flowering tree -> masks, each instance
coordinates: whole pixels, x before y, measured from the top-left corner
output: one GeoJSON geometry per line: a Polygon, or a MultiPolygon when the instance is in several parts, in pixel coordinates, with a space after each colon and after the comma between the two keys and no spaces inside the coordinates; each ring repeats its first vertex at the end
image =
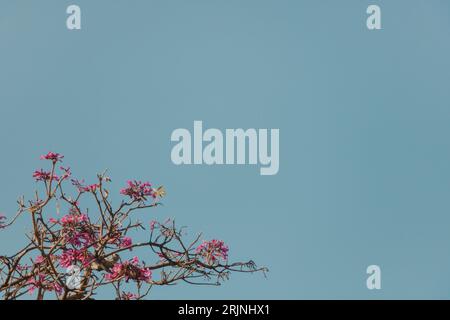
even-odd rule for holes
{"type": "Polygon", "coordinates": [[[231,272],[265,272],[266,268],[258,268],[253,261],[232,263],[228,263],[228,248],[222,240],[201,241],[201,234],[186,243],[184,229],[176,227],[175,222],[169,219],[163,222],[153,221],[143,223],[133,217],[136,211],[157,207],[165,194],[164,187],[154,188],[149,182],[131,181],[119,192],[125,199],[114,209],[106,186],[111,180],[105,173],[97,174],[97,183],[88,185],[81,181],[72,178],[70,168],[58,166],[64,156],[50,152],[40,158],[52,164],[49,172],[41,169],[34,172],[33,177],[44,189],[40,192],[36,191],[34,199],[26,202],[23,197],[18,200],[18,211],[8,223],[5,216],[0,215],[0,229],[11,226],[22,215],[28,215],[32,225],[31,233],[27,237],[28,244],[16,253],[11,255],[0,255],[0,295],[5,299],[16,299],[30,293],[39,300],[51,295],[60,300],[71,299],[92,299],[99,289],[108,286],[119,300],[141,299],[147,296],[153,286],[168,285],[180,282],[191,284],[201,284],[218,285],[229,277],[231,272]],[[125,257],[143,248],[146,254],[145,259],[155,260],[148,264],[138,257],[125,257]],[[48,215],[52,203],[56,204],[57,211],[66,210],[63,216],[48,215]],[[94,207],[94,213],[84,210],[81,204],[81,200],[90,202],[94,207]],[[134,232],[145,236],[145,241],[135,243],[131,237],[134,232]],[[69,195],[64,188],[70,181],[75,190],[74,196],[69,195]]]}

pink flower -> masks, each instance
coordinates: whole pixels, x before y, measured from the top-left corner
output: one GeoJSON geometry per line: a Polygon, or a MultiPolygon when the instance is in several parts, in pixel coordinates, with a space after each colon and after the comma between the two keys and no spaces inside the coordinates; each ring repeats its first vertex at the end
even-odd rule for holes
{"type": "Polygon", "coordinates": [[[27,282],[27,283],[30,287],[29,286],[28,292],[30,295],[33,294],[34,290],[37,288],[42,287],[44,282],[45,276],[45,275],[41,273],[36,276],[38,276],[37,279],[33,278],[29,278],[29,279],[27,282]]]}
{"type": "Polygon", "coordinates": [[[126,248],[132,246],[132,239],[129,237],[123,237],[120,241],[120,248],[126,248]]]}
{"type": "Polygon", "coordinates": [[[139,264],[139,258],[135,255],[130,262],[132,267],[131,268],[134,273],[130,273],[132,274],[127,276],[135,280],[146,281],[146,282],[151,280],[152,273],[150,269],[148,268],[140,267],[139,264]],[[134,271],[133,267],[135,267],[134,271]]]}
{"type": "Polygon", "coordinates": [[[88,220],[88,218],[86,214],[80,214],[82,215],[76,214],[67,214],[60,220],[63,226],[73,226],[79,224],[83,222],[87,222],[88,220]]]}
{"type": "Polygon", "coordinates": [[[41,264],[45,260],[43,256],[40,255],[36,257],[34,263],[37,264],[41,264]]]}
{"type": "Polygon", "coordinates": [[[85,267],[86,267],[92,262],[93,258],[92,254],[91,254],[86,250],[82,249],[82,250],[69,249],[63,252],[63,254],[59,257],[59,261],[61,266],[67,268],[72,265],[73,265],[78,262],[79,262],[85,267]]]}
{"type": "Polygon", "coordinates": [[[85,192],[95,192],[98,187],[98,185],[96,184],[90,184],[92,185],[85,186],[84,189],[85,192]]]}
{"type": "Polygon", "coordinates": [[[134,300],[138,299],[138,296],[135,294],[128,292],[123,292],[121,296],[122,299],[125,300],[134,300]]]}
{"type": "Polygon", "coordinates": [[[49,152],[45,155],[43,155],[39,158],[42,160],[50,160],[54,163],[58,162],[59,161],[65,157],[63,156],[58,153],[49,152]]]}
{"type": "Polygon", "coordinates": [[[208,263],[214,263],[217,259],[228,260],[228,254],[229,248],[225,245],[223,241],[214,239],[210,241],[205,241],[196,248],[196,253],[204,257],[208,263]]]}
{"type": "Polygon", "coordinates": [[[157,221],[153,220],[150,222],[150,230],[153,231],[157,223],[157,221]]]}
{"type": "Polygon", "coordinates": [[[29,267],[31,266],[26,265],[18,264],[16,267],[17,270],[20,271],[26,271],[31,268],[29,267]]]}
{"type": "Polygon", "coordinates": [[[86,232],[79,232],[73,231],[66,235],[65,238],[67,242],[68,243],[76,247],[86,247],[93,243],[95,240],[93,236],[90,233],[86,232]]]}
{"type": "Polygon", "coordinates": [[[132,263],[130,264],[137,265],[139,264],[139,258],[136,256],[134,256],[130,262],[132,263]]]}
{"type": "Polygon", "coordinates": [[[126,188],[121,189],[120,193],[128,196],[132,199],[136,201],[145,201],[149,196],[155,198],[156,196],[149,182],[144,182],[138,181],[134,180],[136,181],[127,181],[128,187],[126,188]]]}
{"type": "Polygon", "coordinates": [[[93,255],[87,251],[85,250],[83,251],[81,251],[77,256],[77,260],[85,267],[89,266],[92,262],[94,259],[93,255]]]}
{"type": "Polygon", "coordinates": [[[41,273],[37,274],[37,278],[33,277],[28,279],[27,284],[28,286],[29,284],[28,292],[30,295],[34,293],[35,289],[40,288],[42,288],[49,291],[54,291],[60,294],[62,291],[62,286],[56,282],[50,282],[45,279],[45,274],[41,273]]]}
{"type": "Polygon", "coordinates": [[[151,270],[148,268],[144,268],[140,269],[140,280],[147,282],[151,280],[152,274],[151,270]]]}
{"type": "Polygon", "coordinates": [[[71,249],[64,251],[62,255],[61,255],[59,259],[60,261],[60,265],[63,267],[67,268],[72,265],[73,265],[76,259],[76,255],[75,250],[71,249]]]}
{"type": "Polygon", "coordinates": [[[57,224],[59,221],[58,220],[54,218],[50,218],[49,221],[50,223],[57,224]]]}
{"type": "Polygon", "coordinates": [[[111,273],[107,274],[105,277],[106,280],[111,281],[115,280],[122,276],[123,274],[124,265],[120,263],[116,263],[111,270],[111,273]]]}
{"type": "Polygon", "coordinates": [[[54,180],[58,180],[58,176],[54,175],[52,177],[50,172],[47,172],[42,169],[38,170],[40,171],[36,170],[33,174],[33,178],[35,178],[37,182],[38,181],[47,181],[51,179],[54,180]]]}
{"type": "Polygon", "coordinates": [[[51,292],[53,290],[59,294],[61,294],[63,290],[63,288],[59,283],[55,282],[53,282],[52,287],[50,289],[51,292]]]}
{"type": "Polygon", "coordinates": [[[64,172],[61,178],[64,179],[66,179],[71,176],[71,174],[70,167],[68,167],[66,168],[61,166],[60,169],[64,172]]]}
{"type": "Polygon", "coordinates": [[[116,263],[111,270],[111,273],[107,274],[105,277],[106,280],[111,281],[117,280],[123,277],[128,281],[131,279],[137,281],[143,281],[147,282],[151,280],[152,273],[150,269],[139,265],[139,260],[136,256],[132,260],[121,263],[116,263]]]}

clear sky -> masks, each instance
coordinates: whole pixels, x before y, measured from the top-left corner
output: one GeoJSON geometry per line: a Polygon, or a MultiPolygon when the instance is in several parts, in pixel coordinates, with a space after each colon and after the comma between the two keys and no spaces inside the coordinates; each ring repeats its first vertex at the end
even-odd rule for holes
{"type": "MultiPolygon", "coordinates": [[[[192,287],[185,285],[157,288],[151,298],[293,298],[450,298],[450,2],[446,0],[349,1],[251,0],[68,1],[64,0],[28,1],[0,1],[0,211],[9,216],[14,212],[17,195],[31,195],[35,187],[31,174],[42,165],[37,157],[50,150],[62,153],[76,176],[89,180],[108,167],[116,196],[127,179],[139,178],[165,185],[168,191],[164,206],[148,213],[148,219],[173,217],[192,232],[202,231],[207,238],[217,237],[229,243],[231,260],[251,259],[270,268],[267,280],[261,275],[235,275],[221,287],[192,287]],[[280,128],[280,170],[276,176],[261,176],[257,166],[175,166],[170,159],[172,131],[177,128],[192,128],[194,120],[202,120],[206,128],[280,128]],[[66,28],[66,7],[76,2],[82,9],[82,30],[70,31],[66,28]],[[382,11],[382,30],[370,31],[366,28],[367,5],[379,4],[382,11]],[[366,289],[366,268],[373,263],[382,268],[382,290],[366,289]]],[[[14,229],[0,233],[0,250],[10,252],[19,248],[28,227],[22,219],[14,229]]]]}

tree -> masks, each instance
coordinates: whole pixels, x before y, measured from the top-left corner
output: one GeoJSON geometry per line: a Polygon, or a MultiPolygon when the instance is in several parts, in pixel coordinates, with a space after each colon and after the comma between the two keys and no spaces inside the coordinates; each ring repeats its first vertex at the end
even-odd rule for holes
{"type": "Polygon", "coordinates": [[[25,201],[24,197],[19,198],[17,212],[8,223],[5,216],[0,215],[0,229],[11,227],[21,215],[28,215],[33,225],[26,246],[14,254],[0,256],[0,294],[5,300],[16,299],[29,294],[41,299],[52,296],[59,300],[92,299],[101,288],[113,289],[117,300],[142,299],[148,295],[152,287],[184,282],[194,285],[200,284],[217,285],[229,278],[230,272],[267,272],[266,267],[259,268],[253,261],[228,263],[228,248],[222,240],[201,241],[201,234],[186,242],[184,228],[177,228],[174,220],[141,222],[135,218],[136,212],[149,210],[160,205],[165,193],[164,187],[153,188],[149,182],[129,181],[119,193],[125,198],[118,207],[114,208],[106,187],[111,180],[105,172],[97,175],[97,183],[88,185],[72,177],[70,168],[58,165],[64,157],[57,153],[50,152],[40,158],[52,164],[49,172],[41,169],[34,172],[33,177],[43,188],[42,192],[37,191],[33,200],[25,201]],[[58,218],[49,215],[51,202],[68,214],[58,218]],[[145,258],[153,259],[155,263],[147,264],[137,256],[131,257],[126,256],[144,249],[145,258]],[[83,209],[81,201],[86,201],[95,207],[94,213],[83,209]],[[65,190],[68,183],[76,190],[71,197],[65,190]],[[131,238],[132,233],[144,237],[144,241],[136,242],[131,238]]]}

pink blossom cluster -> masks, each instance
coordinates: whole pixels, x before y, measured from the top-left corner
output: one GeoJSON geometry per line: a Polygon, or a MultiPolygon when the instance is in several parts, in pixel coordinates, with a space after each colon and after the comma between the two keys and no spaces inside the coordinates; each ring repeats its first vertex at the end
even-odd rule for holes
{"type": "Polygon", "coordinates": [[[227,245],[225,245],[223,241],[214,239],[209,241],[205,241],[196,248],[196,253],[204,257],[208,263],[215,263],[218,259],[227,260],[228,258],[228,253],[229,249],[227,245]]]}
{"type": "Polygon", "coordinates": [[[138,299],[138,296],[137,295],[130,292],[122,292],[121,298],[123,299],[121,300],[134,300],[138,299]]]}
{"type": "Polygon", "coordinates": [[[86,192],[95,192],[99,186],[97,185],[99,184],[91,184],[86,186],[85,186],[81,188],[81,191],[86,192]]]}
{"type": "Polygon", "coordinates": [[[127,195],[128,196],[132,199],[136,201],[144,201],[148,198],[146,197],[151,197],[156,198],[156,195],[151,187],[151,185],[149,182],[133,181],[130,180],[126,182],[128,186],[125,188],[121,189],[120,193],[123,195],[127,195]]]}
{"type": "Polygon", "coordinates": [[[42,169],[38,170],[36,170],[33,174],[33,179],[34,177],[36,181],[44,181],[55,180],[59,180],[58,176],[54,175],[53,175],[49,172],[45,171],[42,169]]]}
{"type": "Polygon", "coordinates": [[[48,291],[54,291],[61,295],[63,287],[58,283],[54,281],[48,281],[44,278],[46,278],[45,274],[40,273],[35,276],[36,277],[32,277],[26,282],[29,286],[28,291],[29,295],[34,293],[35,289],[42,288],[48,291]]]}
{"type": "Polygon", "coordinates": [[[138,257],[135,257],[129,261],[126,261],[122,263],[115,263],[110,273],[105,276],[105,280],[112,281],[117,280],[123,277],[128,281],[131,279],[133,280],[149,282],[151,279],[152,273],[150,269],[143,266],[140,266],[138,257]]]}
{"type": "Polygon", "coordinates": [[[132,246],[132,238],[125,236],[120,239],[119,247],[122,248],[127,248],[132,246]]]}
{"type": "Polygon", "coordinates": [[[61,266],[66,268],[79,262],[85,267],[87,267],[94,259],[93,255],[90,253],[85,249],[79,249],[81,250],[73,249],[68,249],[63,252],[63,254],[59,257],[59,261],[61,266]]]}
{"type": "Polygon", "coordinates": [[[75,247],[88,247],[96,241],[96,235],[91,229],[87,227],[86,223],[90,221],[86,214],[80,214],[72,212],[62,217],[59,221],[53,218],[49,219],[50,223],[61,224],[63,227],[63,235],[66,243],[73,245],[75,247]]]}
{"type": "MultiPolygon", "coordinates": [[[[84,222],[88,222],[88,216],[85,214],[68,214],[61,218],[60,223],[64,226],[72,226],[77,225],[84,222]]],[[[56,220],[51,221],[52,222],[56,220]]]]}
{"type": "Polygon", "coordinates": [[[158,223],[157,221],[153,220],[151,221],[150,222],[150,230],[153,231],[157,225],[158,223]]]}
{"type": "Polygon", "coordinates": [[[120,226],[116,225],[110,229],[108,236],[108,240],[107,243],[113,245],[115,245],[120,248],[127,248],[132,246],[133,245],[133,241],[131,237],[123,235],[122,231],[119,230],[120,226]]]}
{"type": "Polygon", "coordinates": [[[40,264],[44,262],[45,260],[45,258],[41,255],[39,255],[35,258],[34,263],[36,264],[40,264]]]}
{"type": "Polygon", "coordinates": [[[57,174],[52,174],[52,172],[46,171],[41,168],[41,169],[34,171],[33,176],[33,178],[37,181],[47,181],[52,180],[56,181],[61,180],[59,179],[64,180],[71,176],[71,172],[69,167],[66,168],[61,166],[60,168],[61,172],[61,176],[59,178],[57,174]]]}
{"type": "Polygon", "coordinates": [[[49,152],[45,155],[40,156],[40,159],[43,160],[50,160],[55,163],[62,160],[65,157],[58,153],[50,152],[49,152]]]}
{"type": "Polygon", "coordinates": [[[95,242],[95,237],[92,233],[86,232],[82,232],[74,231],[66,234],[65,237],[66,242],[74,246],[75,247],[85,247],[85,248],[89,246],[95,242]]]}

